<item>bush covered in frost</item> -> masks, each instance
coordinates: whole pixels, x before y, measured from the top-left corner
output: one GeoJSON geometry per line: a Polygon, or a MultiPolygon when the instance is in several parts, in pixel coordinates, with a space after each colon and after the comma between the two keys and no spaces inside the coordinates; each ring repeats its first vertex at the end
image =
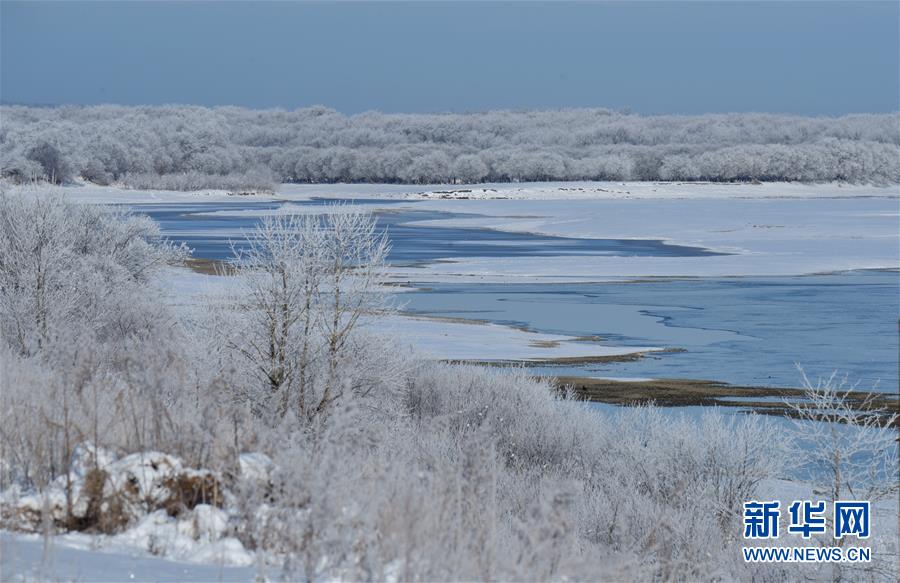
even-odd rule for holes
{"type": "MultiPolygon", "coordinates": [[[[387,307],[376,286],[387,244],[366,215],[344,209],[319,219],[279,216],[261,224],[250,250],[236,261],[237,292],[212,298],[202,311],[172,312],[159,289],[160,267],[182,257],[142,220],[103,209],[73,206],[56,198],[0,198],[0,270],[0,341],[0,513],[4,527],[48,534],[68,530],[106,533],[169,556],[203,558],[228,548],[227,556],[289,579],[412,580],[685,579],[702,580],[829,578],[832,573],[813,566],[748,565],[740,561],[741,503],[758,495],[780,471],[779,434],[756,416],[726,416],[711,409],[697,419],[669,415],[654,407],[625,408],[606,415],[523,372],[426,362],[376,332],[377,313],[387,307]]],[[[875,555],[886,559],[860,575],[892,581],[892,540],[874,539],[875,555]]]]}

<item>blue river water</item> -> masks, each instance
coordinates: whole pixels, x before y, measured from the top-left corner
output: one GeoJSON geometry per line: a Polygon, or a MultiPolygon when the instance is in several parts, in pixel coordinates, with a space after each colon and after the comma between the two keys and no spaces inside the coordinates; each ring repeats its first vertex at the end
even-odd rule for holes
{"type": "MultiPolygon", "coordinates": [[[[387,231],[392,245],[389,261],[396,265],[417,264],[452,257],[501,257],[587,255],[659,256],[706,256],[719,254],[702,248],[672,245],[656,240],[585,239],[502,232],[488,229],[425,227],[408,225],[413,221],[472,216],[467,214],[416,210],[384,211],[393,201],[364,200],[353,202],[358,205],[378,204],[381,210],[375,214],[379,227],[387,231]]],[[[250,233],[260,218],[253,216],[215,213],[219,211],[261,211],[281,207],[279,202],[250,202],[246,203],[189,203],[142,205],[131,205],[134,211],[146,214],[159,223],[164,234],[172,240],[185,243],[194,250],[194,257],[214,259],[228,259],[233,256],[230,242],[240,249],[245,235],[250,233]]],[[[290,203],[296,206],[320,206],[332,203],[326,199],[290,203]]]]}
{"type": "MultiPolygon", "coordinates": [[[[555,284],[427,284],[427,289],[399,295],[405,311],[484,320],[573,336],[595,336],[613,345],[676,347],[684,351],[653,355],[632,362],[543,367],[535,372],[557,375],[709,379],[742,385],[799,386],[800,377],[795,365],[800,363],[812,379],[836,372],[862,389],[898,392],[898,317],[900,313],[900,278],[897,271],[868,271],[797,277],[666,279],[629,283],[555,284]]],[[[706,250],[649,240],[580,239],[494,231],[486,229],[408,226],[408,222],[462,215],[404,209],[391,212],[389,201],[360,201],[356,204],[379,204],[378,220],[393,242],[389,261],[398,265],[420,264],[451,257],[496,257],[589,255],[658,256],[702,256],[714,254],[706,250]]],[[[252,216],[208,214],[219,210],[260,210],[278,208],[279,202],[237,202],[152,205],[134,205],[130,208],[158,220],[165,236],[194,248],[194,257],[227,259],[259,219],[252,216]]],[[[312,201],[298,204],[319,205],[326,201],[312,201]]]]}
{"type": "Polygon", "coordinates": [[[799,387],[798,363],[813,381],[835,372],[863,390],[898,391],[898,314],[900,310],[900,288],[897,271],[867,271],[797,277],[664,280],[633,283],[476,285],[466,284],[430,284],[428,289],[404,296],[407,311],[486,320],[527,327],[535,330],[579,336],[598,336],[614,345],[675,347],[686,351],[649,356],[630,362],[543,367],[536,370],[542,374],[556,375],[706,379],[744,385],[799,387]]]}

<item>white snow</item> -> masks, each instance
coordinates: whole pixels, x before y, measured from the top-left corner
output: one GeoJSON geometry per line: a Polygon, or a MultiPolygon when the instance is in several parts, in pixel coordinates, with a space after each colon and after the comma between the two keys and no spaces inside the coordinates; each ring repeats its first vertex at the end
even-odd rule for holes
{"type": "Polygon", "coordinates": [[[242,479],[254,482],[267,482],[273,467],[273,462],[267,455],[260,453],[245,453],[239,455],[239,464],[240,474],[242,479]]]}
{"type": "Polygon", "coordinates": [[[811,184],[777,182],[758,184],[651,182],[545,182],[541,183],[497,183],[470,185],[325,184],[280,184],[273,194],[231,195],[227,191],[210,189],[190,192],[127,189],[114,186],[101,186],[88,183],[64,186],[41,185],[37,187],[8,185],[10,191],[55,191],[77,202],[109,204],[120,203],[146,204],[155,203],[256,200],[308,200],[313,198],[360,199],[450,200],[457,199],[570,200],[662,199],[816,198],[846,198],[897,197],[900,193],[898,185],[880,186],[835,183],[811,184]]]}
{"type": "Polygon", "coordinates": [[[177,191],[128,189],[115,186],[103,186],[86,183],[61,186],[45,184],[36,185],[4,185],[10,192],[33,193],[39,192],[44,193],[50,192],[64,196],[76,202],[90,204],[141,204],[256,201],[285,200],[302,201],[317,197],[325,198],[374,199],[406,198],[431,189],[439,189],[441,186],[372,184],[330,184],[326,185],[304,184],[281,184],[273,194],[262,194],[235,195],[223,190],[208,189],[185,192],[177,191]]]}
{"type": "Polygon", "coordinates": [[[191,556],[192,562],[181,561],[168,557],[155,556],[145,548],[139,548],[117,541],[101,540],[105,538],[75,533],[51,537],[46,552],[43,537],[33,535],[0,531],[0,578],[4,583],[16,581],[86,581],[90,582],[109,581],[185,582],[192,581],[254,581],[258,569],[245,563],[238,567],[225,561],[231,556],[237,556],[231,544],[223,544],[211,552],[200,552],[191,556]]]}
{"type": "Polygon", "coordinates": [[[321,205],[314,206],[285,203],[274,209],[256,209],[222,210],[192,213],[192,216],[205,217],[256,217],[286,215],[298,215],[309,214],[322,215],[354,212],[367,209],[365,207],[351,203],[343,204],[336,202],[335,204],[321,205]]]}
{"type": "MultiPolygon", "coordinates": [[[[45,505],[52,520],[59,522],[65,519],[67,504],[66,492],[69,484],[72,492],[72,514],[76,517],[86,517],[93,497],[102,501],[101,510],[106,510],[111,499],[118,502],[122,518],[129,523],[146,520],[148,508],[161,508],[176,495],[172,484],[179,479],[186,478],[213,483],[216,479],[212,473],[183,467],[182,461],[171,455],[151,451],[131,454],[118,459],[110,452],[82,442],[74,448],[68,475],[58,475],[43,492],[31,491],[21,493],[15,484],[0,493],[0,508],[10,513],[9,526],[35,533],[41,526],[39,518],[45,505]],[[101,493],[91,486],[89,471],[94,468],[104,471],[101,493]]],[[[191,515],[190,519],[195,523],[200,520],[207,525],[216,509],[210,509],[201,516],[191,515]]]]}
{"type": "Polygon", "coordinates": [[[537,183],[490,183],[470,185],[410,185],[342,184],[311,185],[303,184],[282,184],[276,189],[275,197],[299,200],[315,197],[322,198],[464,200],[508,199],[513,200],[588,200],[712,198],[717,199],[764,198],[818,198],[895,197],[899,194],[897,185],[881,186],[835,183],[815,184],[773,182],[758,184],[734,183],[661,182],[541,182],[537,183]]]}
{"type": "MultiPolygon", "coordinates": [[[[194,193],[127,190],[87,185],[53,188],[71,198],[88,203],[233,201],[240,200],[305,200],[311,197],[410,200],[410,204],[368,205],[371,210],[388,207],[470,213],[484,216],[418,222],[422,225],[473,227],[571,237],[615,239],[657,239],[673,244],[702,247],[731,255],[708,257],[644,257],[594,256],[487,258],[453,258],[421,268],[396,268],[392,273],[396,280],[497,282],[514,281],[597,281],[617,278],[672,277],[784,276],[858,269],[900,268],[900,187],[837,184],[820,184],[574,183],[493,184],[473,186],[364,185],[281,185],[273,196],[232,197],[220,190],[194,193]]],[[[234,214],[257,215],[273,211],[221,211],[234,214]]],[[[274,212],[299,211],[299,206],[274,212]]]]}
{"type": "Polygon", "coordinates": [[[101,544],[115,548],[130,548],[134,550],[143,550],[175,560],[199,563],[210,563],[222,565],[243,566],[253,565],[254,558],[237,539],[225,536],[228,518],[223,510],[207,505],[198,505],[193,509],[189,518],[178,520],[167,515],[165,511],[160,510],[147,515],[139,523],[120,534],[108,537],[102,537],[101,544]]]}
{"type": "Polygon", "coordinates": [[[479,214],[487,216],[421,221],[415,224],[448,227],[472,227],[570,237],[610,239],[657,239],[672,244],[700,247],[730,255],[698,257],[657,257],[595,256],[470,258],[460,257],[418,268],[399,268],[392,271],[397,278],[424,281],[593,281],[618,278],[669,277],[787,276],[857,269],[900,269],[900,199],[893,197],[861,198],[719,198],[604,200],[444,200],[422,203],[415,208],[479,214]]]}
{"type": "MultiPolygon", "coordinates": [[[[583,341],[567,336],[539,333],[491,323],[392,314],[378,320],[377,329],[409,343],[413,349],[427,357],[442,360],[542,360],[559,358],[613,356],[662,350],[662,347],[619,347],[583,341]]],[[[234,276],[213,276],[196,273],[184,268],[168,268],[156,284],[165,290],[172,305],[179,309],[192,310],[204,299],[219,301],[237,290],[239,283],[234,276]]]]}
{"type": "Polygon", "coordinates": [[[495,324],[484,324],[411,317],[395,317],[381,324],[382,328],[399,338],[412,340],[416,350],[434,358],[449,360],[469,360],[486,361],[519,360],[523,361],[578,357],[607,357],[662,350],[658,347],[620,347],[604,345],[592,342],[578,341],[571,337],[527,331],[495,324]]]}
{"type": "MultiPolygon", "coordinates": [[[[424,267],[393,269],[396,280],[497,282],[512,281],[595,281],[619,278],[668,277],[786,276],[857,269],[900,268],[900,187],[837,184],[807,184],[589,183],[494,184],[469,186],[365,185],[281,185],[273,196],[233,197],[221,191],[190,193],[127,190],[99,186],[57,187],[58,192],[82,202],[185,202],[233,200],[305,200],[311,197],[410,200],[409,204],[367,205],[370,210],[411,208],[485,215],[423,222],[417,224],[451,227],[476,227],[570,237],[620,239],[658,239],[673,244],[701,247],[731,254],[713,257],[646,257],[588,256],[491,258],[454,258],[424,267]]],[[[220,211],[220,214],[262,215],[273,211],[220,211]]],[[[321,212],[291,206],[277,211],[321,212]]]]}
{"type": "MultiPolygon", "coordinates": [[[[217,572],[208,567],[196,569],[175,561],[184,561],[209,565],[245,567],[254,564],[254,557],[237,539],[230,536],[229,515],[224,509],[202,503],[171,516],[163,506],[172,495],[171,480],[183,477],[213,478],[209,471],[184,468],[180,458],[157,452],[138,452],[117,459],[111,452],[83,442],[75,447],[68,475],[73,495],[72,514],[77,517],[86,516],[89,496],[97,496],[104,513],[114,501],[121,503],[121,514],[128,519],[125,530],[115,535],[91,535],[73,532],[50,537],[49,553],[45,552],[43,539],[36,534],[3,533],[0,566],[3,581],[36,579],[95,580],[179,580],[186,578],[206,579],[217,572]],[[102,495],[86,486],[90,471],[96,468],[105,472],[102,495]],[[114,570],[107,572],[97,567],[108,562],[114,570]],[[166,557],[165,562],[151,557],[166,557]]],[[[57,477],[43,493],[35,491],[22,492],[15,484],[2,492],[0,503],[4,516],[10,517],[4,527],[34,533],[42,530],[41,511],[45,504],[56,523],[65,518],[66,490],[66,475],[57,477]]],[[[245,454],[240,457],[242,469],[246,467],[249,478],[260,479],[254,472],[262,472],[268,458],[261,454],[245,454]]],[[[252,576],[252,571],[241,571],[239,579],[246,580],[252,576]]]]}

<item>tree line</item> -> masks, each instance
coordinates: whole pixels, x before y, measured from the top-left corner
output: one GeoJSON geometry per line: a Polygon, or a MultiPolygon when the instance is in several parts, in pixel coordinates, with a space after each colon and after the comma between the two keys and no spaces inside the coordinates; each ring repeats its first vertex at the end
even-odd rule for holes
{"type": "Polygon", "coordinates": [[[882,184],[900,182],[900,114],[861,114],[830,118],[751,113],[647,116],[600,109],[577,109],[534,111],[493,111],[458,114],[387,114],[373,111],[350,116],[321,106],[293,110],[256,110],[234,107],[100,105],[45,108],[14,106],[0,107],[0,174],[12,180],[64,183],[79,177],[97,184],[119,184],[134,188],[197,189],[267,189],[279,182],[312,183],[462,183],[564,180],[808,181],[841,181],[882,184]]]}

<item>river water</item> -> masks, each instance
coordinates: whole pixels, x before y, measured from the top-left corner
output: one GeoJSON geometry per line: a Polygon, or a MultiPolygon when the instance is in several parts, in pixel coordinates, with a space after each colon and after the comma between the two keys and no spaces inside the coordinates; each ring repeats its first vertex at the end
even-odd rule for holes
{"type": "MultiPolygon", "coordinates": [[[[794,364],[801,364],[813,379],[836,371],[863,390],[898,391],[898,316],[900,312],[900,282],[896,271],[868,271],[797,277],[670,279],[631,283],[551,284],[429,284],[421,290],[400,295],[405,309],[410,312],[486,320],[572,336],[597,336],[613,345],[660,346],[685,350],[652,356],[632,362],[543,367],[536,372],[561,375],[708,379],[743,385],[798,386],[800,377],[794,364]]],[[[366,201],[357,204],[378,204],[378,224],[388,231],[393,247],[388,261],[396,265],[422,264],[451,257],[506,257],[588,255],[659,256],[705,256],[714,254],[701,248],[671,245],[652,240],[581,239],[501,232],[485,229],[410,226],[408,222],[466,215],[405,209],[390,211],[391,201],[366,201]]],[[[194,248],[194,257],[229,259],[232,241],[239,248],[242,237],[258,222],[258,217],[218,211],[257,211],[278,208],[278,201],[136,205],[130,208],[155,218],[166,236],[194,248]]],[[[327,202],[314,200],[300,205],[318,205],[327,202]]]]}

